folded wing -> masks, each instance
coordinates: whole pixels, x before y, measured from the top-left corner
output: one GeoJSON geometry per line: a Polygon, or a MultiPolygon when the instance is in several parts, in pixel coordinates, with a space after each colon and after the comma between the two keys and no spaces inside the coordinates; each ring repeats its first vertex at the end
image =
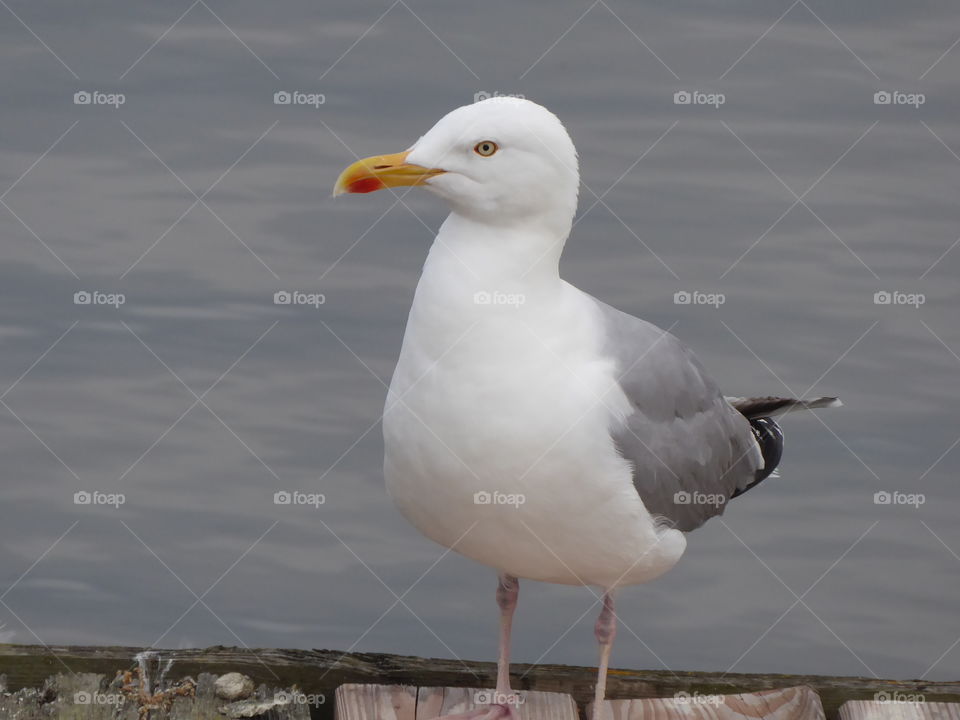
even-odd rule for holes
{"type": "Polygon", "coordinates": [[[606,329],[606,353],[615,360],[620,384],[633,409],[621,426],[612,430],[613,439],[621,455],[632,463],[634,484],[649,513],[664,517],[672,527],[685,531],[693,530],[715,515],[722,514],[729,499],[754,484],[765,462],[749,421],[728,402],[689,349],[675,337],[653,325],[597,301],[606,329]]]}

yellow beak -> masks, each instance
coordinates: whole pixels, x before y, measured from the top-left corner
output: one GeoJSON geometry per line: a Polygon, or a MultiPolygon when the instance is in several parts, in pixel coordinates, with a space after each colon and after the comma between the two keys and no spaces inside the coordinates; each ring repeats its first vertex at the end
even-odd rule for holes
{"type": "Polygon", "coordinates": [[[409,155],[408,151],[395,154],[369,157],[353,163],[342,172],[335,183],[333,194],[335,196],[345,193],[367,193],[391,187],[422,185],[430,177],[446,172],[440,169],[429,168],[407,163],[405,158],[409,155]]]}

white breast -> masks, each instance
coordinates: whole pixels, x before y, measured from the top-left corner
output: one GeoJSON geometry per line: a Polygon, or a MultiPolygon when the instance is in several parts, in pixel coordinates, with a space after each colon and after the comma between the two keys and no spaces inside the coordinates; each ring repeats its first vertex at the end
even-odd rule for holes
{"type": "Polygon", "coordinates": [[[608,428],[628,410],[616,380],[612,361],[600,355],[601,340],[592,299],[563,281],[523,280],[496,288],[473,257],[469,267],[438,241],[430,252],[417,292],[384,413],[385,473],[388,491],[405,517],[426,536],[480,562],[516,576],[566,584],[629,584],[649,580],[670,568],[682,554],[685,542],[679,532],[657,530],[632,485],[629,466],[614,450],[608,428]]]}

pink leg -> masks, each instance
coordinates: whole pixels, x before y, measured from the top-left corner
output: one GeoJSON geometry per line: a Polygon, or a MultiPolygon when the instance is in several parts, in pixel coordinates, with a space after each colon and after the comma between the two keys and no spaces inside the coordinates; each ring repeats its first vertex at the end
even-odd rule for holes
{"type": "Polygon", "coordinates": [[[510,693],[509,669],[512,622],[518,599],[519,591],[519,580],[515,577],[505,574],[500,576],[496,594],[496,598],[500,611],[500,625],[498,671],[496,688],[498,693],[510,693]]]}
{"type": "Polygon", "coordinates": [[[510,648],[510,640],[513,616],[516,608],[519,592],[519,582],[517,578],[503,573],[500,577],[495,597],[500,610],[499,654],[498,661],[497,684],[492,703],[464,713],[444,716],[436,720],[519,720],[518,706],[511,690],[509,674],[510,648]]]}
{"type": "Polygon", "coordinates": [[[595,633],[600,649],[600,659],[592,715],[592,720],[601,720],[602,714],[609,660],[613,642],[616,634],[616,617],[614,607],[613,590],[604,593],[602,610],[595,625],[595,633]]]}

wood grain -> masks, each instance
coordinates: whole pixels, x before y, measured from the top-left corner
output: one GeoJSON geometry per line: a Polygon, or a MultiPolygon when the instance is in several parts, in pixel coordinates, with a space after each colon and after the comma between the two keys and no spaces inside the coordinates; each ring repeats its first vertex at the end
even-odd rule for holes
{"type": "Polygon", "coordinates": [[[334,717],[338,720],[416,720],[417,698],[417,688],[409,686],[393,686],[370,684],[343,684],[336,691],[334,717]]]}
{"type": "Polygon", "coordinates": [[[825,716],[819,697],[813,689],[806,685],[758,692],[721,695],[717,694],[681,693],[666,698],[622,699],[605,701],[601,717],[605,720],[823,720],[825,716]]]}
{"type": "Polygon", "coordinates": [[[839,709],[839,720],[960,720],[960,704],[936,702],[912,701],[909,693],[894,693],[886,699],[878,701],[857,700],[844,703],[839,709]]]}
{"type": "MultiPolygon", "coordinates": [[[[483,706],[492,695],[493,690],[476,688],[394,686],[370,684],[346,684],[337,689],[335,715],[336,720],[432,720],[443,715],[461,713],[483,706]]],[[[578,720],[577,704],[568,694],[533,691],[521,691],[517,693],[521,702],[517,705],[520,720],[578,720]]]]}
{"type": "MultiPolygon", "coordinates": [[[[203,649],[159,650],[164,658],[175,658],[169,677],[175,679],[209,673],[243,672],[259,684],[275,687],[299,687],[304,693],[323,693],[330,701],[312,712],[313,720],[332,720],[335,690],[343,683],[363,683],[437,687],[466,687],[496,685],[496,663],[436,659],[372,653],[347,653],[331,650],[248,649],[217,646],[203,649]]],[[[839,706],[849,700],[872,700],[878,692],[922,693],[928,702],[960,702],[960,682],[903,681],[856,677],[706,672],[633,670],[611,669],[607,690],[608,698],[667,698],[680,691],[722,694],[749,692],[807,684],[819,694],[828,719],[836,720],[839,706]]],[[[135,667],[132,657],[144,648],[114,647],[0,645],[0,674],[6,674],[10,689],[41,688],[48,677],[61,673],[97,673],[112,678],[116,671],[135,667]]],[[[581,707],[592,699],[596,668],[590,667],[513,664],[511,681],[515,689],[570,693],[581,707]]]]}

